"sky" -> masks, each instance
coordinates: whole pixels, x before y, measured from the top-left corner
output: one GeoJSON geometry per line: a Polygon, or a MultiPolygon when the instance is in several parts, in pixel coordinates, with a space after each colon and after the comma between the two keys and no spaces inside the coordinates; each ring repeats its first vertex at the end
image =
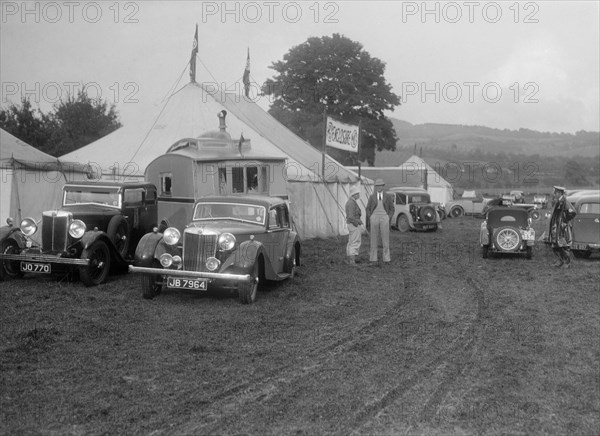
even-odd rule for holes
{"type": "MultiPolygon", "coordinates": [[[[387,115],[415,124],[430,123],[476,125],[515,130],[521,128],[552,132],[600,131],[600,68],[599,1],[538,1],[534,2],[500,1],[429,2],[395,1],[262,1],[240,2],[204,1],[70,1],[28,2],[0,0],[0,75],[2,108],[25,97],[46,113],[57,101],[87,84],[88,93],[115,103],[123,125],[140,122],[156,115],[171,92],[189,82],[189,61],[196,24],[198,29],[197,81],[211,87],[240,93],[243,73],[249,49],[252,81],[259,85],[276,73],[270,66],[308,38],[340,34],[360,43],[366,51],[386,64],[385,76],[402,103],[387,115]]],[[[262,108],[269,109],[269,97],[250,94],[262,108]]]]}

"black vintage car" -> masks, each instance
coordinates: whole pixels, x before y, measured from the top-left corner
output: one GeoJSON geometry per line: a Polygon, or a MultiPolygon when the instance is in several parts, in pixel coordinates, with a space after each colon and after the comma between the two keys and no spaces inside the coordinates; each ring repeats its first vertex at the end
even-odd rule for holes
{"type": "Polygon", "coordinates": [[[531,225],[531,219],[527,210],[523,208],[501,206],[497,206],[488,210],[480,228],[480,244],[482,248],[482,257],[487,258],[492,253],[502,254],[511,253],[525,253],[527,259],[532,259],[533,249],[535,241],[535,231],[531,225]]]}
{"type": "Polygon", "coordinates": [[[76,270],[85,286],[98,285],[106,280],[111,267],[126,267],[132,261],[137,242],[157,224],[156,189],[154,185],[146,183],[95,182],[66,183],[64,189],[61,209],[44,211],[40,220],[24,218],[17,228],[10,217],[7,221],[8,226],[0,230],[0,279],[16,278],[26,273],[51,274],[76,270]]]}
{"type": "Polygon", "coordinates": [[[572,249],[574,256],[582,258],[586,258],[590,257],[592,253],[600,253],[600,193],[582,195],[576,199],[575,208],[577,214],[573,221],[573,229],[572,227],[573,237],[572,249]]]}
{"type": "Polygon", "coordinates": [[[297,267],[300,263],[301,246],[298,234],[293,228],[287,202],[281,198],[255,195],[204,197],[195,203],[191,222],[183,229],[169,227],[161,233],[157,229],[143,237],[138,245],[135,256],[135,264],[129,267],[130,272],[141,273],[142,296],[147,299],[155,298],[164,288],[206,291],[211,288],[237,290],[241,302],[246,304],[253,303],[264,280],[277,281],[293,278],[297,267]]]}

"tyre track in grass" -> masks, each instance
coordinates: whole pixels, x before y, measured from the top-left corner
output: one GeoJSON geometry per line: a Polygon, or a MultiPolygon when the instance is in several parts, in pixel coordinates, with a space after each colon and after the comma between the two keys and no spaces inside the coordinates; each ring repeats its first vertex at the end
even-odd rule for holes
{"type": "MultiPolygon", "coordinates": [[[[435,387],[419,401],[424,406],[418,407],[407,416],[402,416],[403,423],[398,427],[409,433],[413,431],[418,431],[415,427],[440,424],[435,422],[439,407],[449,391],[457,384],[460,377],[465,375],[471,370],[477,350],[481,342],[482,321],[487,317],[487,306],[482,288],[469,274],[469,269],[463,269],[458,276],[463,278],[476,304],[476,312],[472,323],[467,323],[456,339],[445,352],[430,360],[424,359],[410,375],[399,381],[377,398],[371,400],[340,430],[338,434],[353,434],[376,433],[381,430],[375,426],[375,430],[369,426],[380,414],[385,413],[385,409],[396,407],[405,412],[403,398],[411,395],[411,390],[417,389],[427,391],[428,378],[435,380],[435,387]]],[[[412,282],[419,288],[414,278],[412,282]]]]}
{"type": "MultiPolygon", "coordinates": [[[[412,298],[412,291],[408,289],[402,279],[399,287],[405,290],[397,301],[380,315],[368,321],[358,328],[345,335],[327,343],[308,348],[301,358],[288,364],[281,365],[268,371],[257,378],[232,385],[210,396],[205,402],[221,410],[231,410],[231,413],[225,413],[213,419],[209,423],[188,425],[183,429],[177,430],[185,434],[209,434],[227,431],[227,426],[223,427],[222,423],[226,421],[230,415],[239,412],[240,404],[256,401],[265,401],[277,390],[277,386],[283,383],[287,384],[295,380],[310,376],[323,367],[325,363],[346,352],[359,344],[373,340],[376,333],[398,315],[404,308],[407,299],[412,298]],[[234,403],[236,407],[229,407],[234,403]]],[[[216,415],[208,413],[212,419],[216,415]]]]}
{"type": "MultiPolygon", "coordinates": [[[[231,430],[233,416],[252,423],[252,415],[262,403],[266,408],[271,402],[279,405],[291,402],[306,394],[304,388],[313,378],[322,377],[328,367],[339,367],[338,362],[343,361],[351,350],[378,341],[380,336],[388,334],[390,329],[397,329],[402,322],[409,317],[414,305],[423,305],[423,299],[418,295],[424,291],[418,284],[424,280],[407,274],[405,286],[405,296],[381,316],[370,321],[356,331],[322,347],[315,347],[300,361],[275,369],[260,379],[238,385],[214,396],[215,402],[223,404],[220,409],[226,412],[219,416],[212,415],[211,422],[194,426],[185,431],[205,433],[218,433],[231,430]]],[[[456,339],[441,353],[426,352],[415,362],[411,362],[409,375],[367,402],[357,410],[350,407],[344,412],[347,416],[337,417],[331,429],[334,433],[347,434],[358,431],[386,408],[394,403],[411,389],[429,379],[435,370],[442,373],[440,382],[419,414],[418,420],[427,419],[440,403],[458,375],[468,370],[468,363],[471,359],[477,339],[474,331],[485,310],[482,292],[471,278],[464,279],[464,271],[461,271],[459,283],[469,288],[469,293],[474,296],[476,311],[473,315],[473,322],[468,322],[456,339]]],[[[280,431],[289,431],[288,427],[280,427],[280,431]]],[[[285,415],[276,419],[285,421],[285,415]]],[[[263,427],[255,431],[265,431],[263,427]]]]}

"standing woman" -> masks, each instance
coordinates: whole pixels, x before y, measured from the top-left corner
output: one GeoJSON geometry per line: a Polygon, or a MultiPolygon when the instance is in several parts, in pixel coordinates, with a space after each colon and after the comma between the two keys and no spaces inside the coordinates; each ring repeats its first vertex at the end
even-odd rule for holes
{"type": "Polygon", "coordinates": [[[366,217],[367,223],[370,233],[370,247],[369,262],[377,262],[378,258],[378,243],[381,238],[383,249],[382,255],[384,263],[388,263],[391,261],[389,240],[391,220],[394,212],[394,204],[393,197],[389,194],[382,192],[385,185],[383,179],[377,179],[375,183],[375,191],[369,198],[366,208],[366,217]]]}

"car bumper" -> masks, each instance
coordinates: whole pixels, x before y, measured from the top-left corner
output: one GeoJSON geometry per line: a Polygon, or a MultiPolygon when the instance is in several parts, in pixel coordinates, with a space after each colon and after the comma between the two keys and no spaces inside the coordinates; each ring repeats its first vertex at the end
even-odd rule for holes
{"type": "Polygon", "coordinates": [[[573,250],[590,251],[600,251],[600,244],[592,243],[581,243],[573,242],[571,247],[573,250]]]}
{"type": "Polygon", "coordinates": [[[89,265],[89,259],[71,258],[45,254],[34,254],[28,253],[22,254],[0,253],[0,260],[8,260],[41,263],[45,263],[66,265],[85,266],[89,265]]]}
{"type": "Polygon", "coordinates": [[[235,274],[223,273],[201,272],[158,268],[141,267],[130,265],[129,268],[129,272],[135,273],[154,274],[190,278],[203,278],[227,282],[243,282],[248,283],[253,281],[254,279],[250,274],[235,274]]]}

